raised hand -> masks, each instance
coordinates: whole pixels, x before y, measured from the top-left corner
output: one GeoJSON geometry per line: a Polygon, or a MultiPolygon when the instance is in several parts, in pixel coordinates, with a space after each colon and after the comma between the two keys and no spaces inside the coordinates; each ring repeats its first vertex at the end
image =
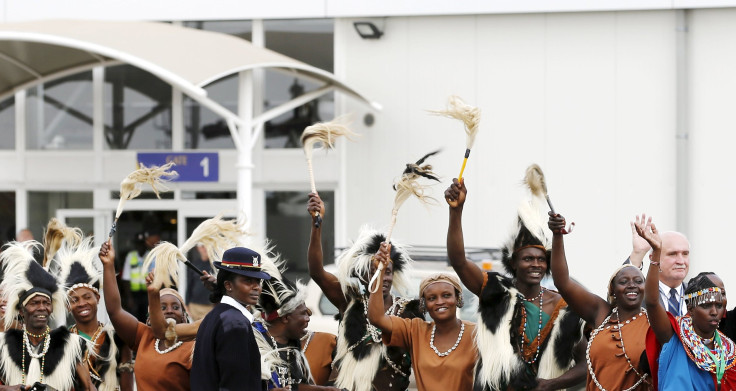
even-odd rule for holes
{"type": "Polygon", "coordinates": [[[549,217],[548,224],[549,229],[551,230],[553,234],[567,234],[566,227],[566,221],[564,217],[558,213],[554,213],[550,211],[548,213],[549,217]]]}
{"type": "Polygon", "coordinates": [[[104,266],[110,266],[110,265],[114,266],[115,256],[115,251],[110,241],[106,241],[101,245],[98,255],[101,261],[104,266]]]}
{"type": "Polygon", "coordinates": [[[657,229],[655,225],[652,221],[651,217],[647,218],[645,214],[640,215],[635,218],[634,224],[637,234],[642,238],[656,251],[661,250],[661,245],[662,241],[660,237],[657,229]]]}
{"type": "Polygon", "coordinates": [[[464,180],[459,180],[455,177],[452,184],[447,189],[444,194],[446,201],[451,208],[461,208],[464,204],[466,198],[467,190],[464,184],[464,180]]]}
{"type": "Polygon", "coordinates": [[[211,292],[214,292],[216,288],[216,276],[211,275],[207,271],[203,271],[203,275],[199,277],[201,281],[205,287],[205,288],[211,292]]]}
{"type": "Polygon", "coordinates": [[[161,286],[155,286],[153,283],[155,277],[153,272],[149,272],[145,278],[145,282],[147,286],[147,291],[150,293],[158,294],[160,291],[161,286]]]}
{"type": "Polygon", "coordinates": [[[382,242],[379,249],[376,253],[372,258],[373,264],[373,270],[376,270],[379,264],[383,264],[384,270],[390,261],[390,253],[391,245],[385,242],[382,242]]]}
{"type": "Polygon", "coordinates": [[[315,193],[309,193],[308,206],[308,212],[311,217],[316,220],[315,212],[319,212],[319,213],[324,219],[325,213],[325,206],[319,195],[315,193]]]}
{"type": "Polygon", "coordinates": [[[635,223],[630,221],[632,236],[632,252],[639,254],[646,254],[651,248],[650,244],[642,237],[638,234],[636,230],[635,223]]]}

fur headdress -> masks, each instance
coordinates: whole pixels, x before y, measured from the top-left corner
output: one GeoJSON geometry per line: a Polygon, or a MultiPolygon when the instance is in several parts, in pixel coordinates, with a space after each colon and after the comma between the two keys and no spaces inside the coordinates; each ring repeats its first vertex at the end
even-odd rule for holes
{"type": "Polygon", "coordinates": [[[102,280],[102,266],[97,255],[99,249],[93,246],[93,238],[89,237],[82,240],[82,242],[75,248],[65,242],[61,247],[52,262],[56,266],[51,270],[58,270],[58,278],[64,285],[68,292],[80,287],[84,287],[90,289],[99,294],[102,280]]]}
{"type": "MultiPolygon", "coordinates": [[[[546,223],[547,222],[544,205],[545,201],[538,190],[543,187],[544,178],[537,175],[529,175],[531,170],[527,170],[527,174],[523,183],[530,189],[531,197],[529,200],[522,201],[517,210],[518,216],[516,224],[512,228],[511,236],[504,244],[502,250],[502,263],[509,274],[514,275],[514,271],[512,267],[512,260],[515,253],[524,248],[531,247],[537,247],[544,250],[549,261],[551,253],[552,234],[546,223]]],[[[547,275],[551,272],[551,268],[548,267],[546,271],[547,275]]]]}
{"type": "Polygon", "coordinates": [[[55,319],[64,319],[67,303],[66,292],[60,288],[59,283],[55,277],[34,260],[33,250],[41,246],[38,241],[14,242],[8,243],[0,255],[0,259],[4,272],[4,279],[0,285],[0,289],[3,293],[3,299],[7,300],[7,304],[4,322],[5,328],[9,328],[17,317],[24,302],[35,295],[40,294],[49,297],[52,302],[52,311],[51,316],[55,319]]]}
{"type": "Polygon", "coordinates": [[[262,260],[261,269],[270,275],[271,279],[267,280],[263,280],[262,289],[257,308],[261,312],[261,316],[266,324],[268,325],[277,318],[290,314],[296,310],[296,308],[305,303],[307,293],[306,286],[298,281],[294,283],[281,274],[286,271],[286,263],[278,256],[271,258],[268,251],[261,252],[262,260]]]}
{"type": "MultiPolygon", "coordinates": [[[[358,237],[351,247],[340,255],[336,262],[338,267],[337,276],[339,280],[344,294],[349,297],[355,297],[361,294],[370,277],[372,263],[371,259],[379,249],[381,244],[385,239],[385,234],[373,229],[363,226],[358,237]]],[[[390,257],[393,264],[393,288],[401,295],[406,295],[408,287],[408,272],[412,261],[404,246],[392,240],[391,252],[390,257]]]]}

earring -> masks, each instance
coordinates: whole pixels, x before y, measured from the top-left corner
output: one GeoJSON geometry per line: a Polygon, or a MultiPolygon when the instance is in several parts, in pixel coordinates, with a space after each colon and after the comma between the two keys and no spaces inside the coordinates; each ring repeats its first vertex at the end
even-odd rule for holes
{"type": "Polygon", "coordinates": [[[422,313],[426,313],[426,303],[424,298],[423,297],[419,299],[419,309],[422,313]]]}
{"type": "Polygon", "coordinates": [[[461,293],[458,297],[457,304],[457,308],[463,308],[464,306],[464,301],[463,296],[461,293]]]}

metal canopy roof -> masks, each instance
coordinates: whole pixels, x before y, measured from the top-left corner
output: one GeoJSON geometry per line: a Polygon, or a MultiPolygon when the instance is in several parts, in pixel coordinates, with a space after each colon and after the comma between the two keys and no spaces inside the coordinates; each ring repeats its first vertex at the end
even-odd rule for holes
{"type": "Polygon", "coordinates": [[[188,95],[206,96],[203,87],[221,78],[237,72],[259,68],[273,68],[320,81],[375,107],[380,107],[337,79],[330,73],[267,49],[255,46],[245,40],[225,34],[188,28],[165,23],[150,22],[67,20],[48,20],[44,21],[0,24],[0,98],[4,98],[15,92],[49,80],[95,67],[125,63],[144,69],[180,89],[188,95]]]}

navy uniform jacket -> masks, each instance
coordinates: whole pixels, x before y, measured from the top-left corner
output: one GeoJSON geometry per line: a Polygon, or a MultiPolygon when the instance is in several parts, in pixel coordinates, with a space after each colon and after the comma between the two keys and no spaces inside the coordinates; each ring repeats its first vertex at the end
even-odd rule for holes
{"type": "Polygon", "coordinates": [[[219,303],[204,318],[198,330],[190,376],[191,390],[250,391],[258,391],[265,390],[265,386],[261,379],[260,355],[249,320],[236,308],[228,304],[219,303]]]}

